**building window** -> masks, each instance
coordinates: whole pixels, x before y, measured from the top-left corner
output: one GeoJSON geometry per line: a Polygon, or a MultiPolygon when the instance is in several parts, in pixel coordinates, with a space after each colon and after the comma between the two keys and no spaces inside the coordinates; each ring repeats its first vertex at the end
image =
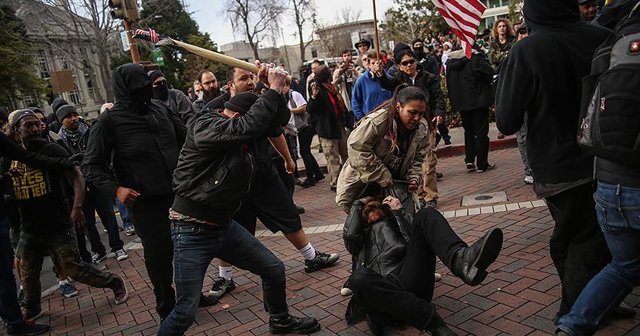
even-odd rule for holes
{"type": "Polygon", "coordinates": [[[316,48],[311,48],[311,57],[313,58],[317,58],[318,56],[318,52],[316,48]]]}
{"type": "Polygon", "coordinates": [[[82,102],[82,100],[80,92],[76,90],[69,92],[69,98],[71,102],[75,105],[80,105],[82,102]]]}
{"type": "Polygon", "coordinates": [[[26,106],[30,106],[35,105],[34,103],[35,101],[33,97],[31,96],[24,96],[22,97],[24,105],[26,106]]]}
{"type": "Polygon", "coordinates": [[[60,57],[60,59],[62,67],[62,69],[66,70],[70,69],[69,58],[68,60],[68,55],[64,54],[60,57]]]}
{"type": "Polygon", "coordinates": [[[37,53],[36,58],[37,56],[39,74],[41,78],[49,78],[47,57],[46,56],[46,52],[43,50],[39,50],[37,53]]]}

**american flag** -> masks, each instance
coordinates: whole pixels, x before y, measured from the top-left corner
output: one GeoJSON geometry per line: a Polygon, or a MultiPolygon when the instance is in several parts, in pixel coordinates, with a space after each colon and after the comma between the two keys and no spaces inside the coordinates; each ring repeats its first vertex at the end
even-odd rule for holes
{"type": "Polygon", "coordinates": [[[151,42],[156,43],[160,41],[160,37],[155,30],[154,30],[150,28],[146,31],[142,29],[136,29],[134,33],[134,35],[141,36],[146,36],[151,42]]]}
{"type": "Polygon", "coordinates": [[[486,8],[484,4],[479,0],[432,0],[434,4],[453,32],[461,41],[467,57],[470,58],[472,54],[472,48],[475,42],[476,37],[481,18],[486,8]]]}

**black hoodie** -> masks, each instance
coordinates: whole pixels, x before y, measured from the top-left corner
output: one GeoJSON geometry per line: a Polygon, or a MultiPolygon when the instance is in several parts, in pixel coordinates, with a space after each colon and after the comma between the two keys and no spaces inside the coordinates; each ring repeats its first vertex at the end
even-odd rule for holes
{"type": "Polygon", "coordinates": [[[498,129],[505,134],[514,134],[522,125],[526,111],[528,118],[527,151],[536,182],[555,184],[580,180],[592,176],[593,158],[582,151],[577,145],[576,136],[578,124],[582,78],[589,74],[593,52],[608,37],[610,32],[604,28],[581,22],[576,0],[537,0],[525,2],[523,12],[527,23],[531,29],[529,37],[515,44],[503,66],[496,96],[496,118],[498,129]]]}
{"type": "Polygon", "coordinates": [[[186,128],[177,115],[170,113],[164,105],[151,101],[151,82],[142,65],[134,64],[125,64],[115,69],[113,79],[113,88],[116,101],[111,109],[101,114],[92,127],[84,157],[83,169],[86,179],[96,187],[114,196],[118,186],[131,188],[139,192],[142,198],[172,194],[172,175],[177,163],[178,155],[186,134],[186,128]],[[112,156],[116,179],[109,172],[108,167],[111,161],[112,156]]]}

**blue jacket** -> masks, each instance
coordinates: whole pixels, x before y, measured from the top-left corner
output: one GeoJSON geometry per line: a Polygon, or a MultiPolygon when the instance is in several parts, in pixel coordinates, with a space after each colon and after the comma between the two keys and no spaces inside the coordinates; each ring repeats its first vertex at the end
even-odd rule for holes
{"type": "Polygon", "coordinates": [[[356,121],[358,121],[368,114],[383,102],[391,98],[394,92],[382,88],[379,81],[376,79],[372,79],[369,70],[366,70],[358,79],[355,84],[353,91],[353,96],[351,102],[352,111],[355,117],[356,121]]]}

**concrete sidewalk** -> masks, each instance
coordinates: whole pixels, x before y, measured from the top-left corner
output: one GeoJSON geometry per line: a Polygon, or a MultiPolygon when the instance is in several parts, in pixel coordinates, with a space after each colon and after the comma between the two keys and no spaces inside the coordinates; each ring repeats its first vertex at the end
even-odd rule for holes
{"type": "MultiPolygon", "coordinates": [[[[468,243],[475,242],[488,228],[499,227],[505,231],[505,243],[502,253],[490,269],[490,274],[481,286],[467,287],[439,262],[436,270],[444,276],[436,285],[434,301],[446,322],[460,335],[547,335],[553,333],[552,319],[558,308],[560,292],[559,281],[549,256],[548,241],[554,224],[544,202],[536,200],[531,188],[522,182],[523,168],[516,148],[490,152],[490,161],[497,165],[496,169],[482,174],[466,172],[462,157],[443,158],[437,165],[446,176],[439,183],[440,194],[439,208],[449,219],[454,230],[468,243]],[[461,207],[461,196],[500,191],[506,192],[506,200],[499,203],[461,207]]],[[[348,326],[343,318],[349,298],[339,296],[339,290],[351,272],[350,258],[342,243],[342,225],[346,216],[335,205],[333,194],[326,180],[308,189],[296,189],[295,201],[307,209],[302,218],[304,227],[317,250],[340,253],[341,260],[336,267],[309,274],[304,273],[301,255],[281,236],[259,229],[260,240],[285,262],[287,275],[287,295],[292,314],[311,315],[320,320],[324,329],[313,335],[369,335],[366,323],[348,326]]],[[[44,315],[38,321],[52,324],[52,335],[154,335],[160,321],[154,310],[154,298],[145,269],[140,244],[132,244],[128,261],[118,263],[111,259],[106,261],[107,268],[125,276],[133,290],[129,301],[120,306],[113,305],[111,292],[78,284],[80,296],[66,300],[57,292],[43,298],[44,315]]],[[[199,310],[196,322],[186,335],[263,335],[268,333],[268,317],[263,308],[260,282],[257,277],[242,271],[236,271],[235,278],[238,287],[218,305],[199,310]]],[[[640,318],[612,321],[595,335],[640,335],[640,318]]],[[[625,301],[632,307],[640,308],[640,291],[636,289],[625,301]]],[[[205,288],[210,286],[218,271],[212,265],[205,279],[205,288]]],[[[400,335],[419,335],[418,331],[409,327],[394,334],[400,335]]]]}

